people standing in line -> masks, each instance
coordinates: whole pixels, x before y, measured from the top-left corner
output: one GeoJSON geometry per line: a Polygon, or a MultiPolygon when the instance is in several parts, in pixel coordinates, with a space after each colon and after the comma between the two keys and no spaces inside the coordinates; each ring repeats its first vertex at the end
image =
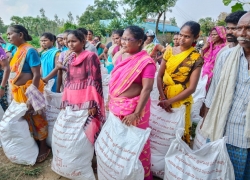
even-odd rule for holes
{"type": "Polygon", "coordinates": [[[147,52],[155,61],[156,62],[160,62],[162,58],[163,55],[162,55],[165,51],[165,49],[159,42],[153,30],[148,30],[146,33],[146,39],[144,43],[143,49],[147,51],[147,52]],[[161,55],[158,54],[160,53],[161,55]]]}
{"type": "Polygon", "coordinates": [[[8,107],[7,94],[7,84],[10,72],[9,62],[8,60],[9,58],[2,47],[0,45],[0,105],[2,108],[5,112],[8,107]]]}
{"type": "Polygon", "coordinates": [[[94,45],[93,36],[94,36],[94,32],[91,30],[87,30],[88,33],[86,37],[88,42],[94,45]]]}
{"type": "Polygon", "coordinates": [[[59,34],[56,36],[56,46],[60,51],[64,51],[63,50],[62,48],[66,45],[64,45],[63,37],[63,33],[59,34]]]}
{"type": "Polygon", "coordinates": [[[99,59],[101,60],[102,58],[101,54],[102,54],[105,48],[105,45],[101,43],[101,37],[99,36],[95,36],[93,40],[93,46],[94,44],[97,50],[99,59]]]}
{"type": "Polygon", "coordinates": [[[230,158],[234,168],[235,178],[237,180],[250,179],[250,98],[250,33],[250,13],[248,12],[241,17],[237,25],[236,34],[239,43],[237,46],[224,51],[218,58],[214,68],[214,73],[213,77],[205,102],[207,108],[209,108],[208,114],[204,118],[202,129],[203,135],[213,141],[217,140],[225,136],[227,137],[226,147],[230,158]]]}
{"type": "Polygon", "coordinates": [[[70,32],[73,30],[65,30],[63,34],[63,44],[64,44],[62,48],[61,49],[62,52],[69,50],[67,44],[67,37],[69,33],[70,32]]]}
{"type": "Polygon", "coordinates": [[[41,79],[40,68],[41,63],[40,58],[37,51],[29,44],[26,42],[32,40],[32,37],[28,33],[27,29],[20,25],[11,25],[7,30],[7,36],[10,43],[14,44],[17,48],[17,50],[10,62],[10,67],[11,71],[10,76],[10,85],[13,98],[16,102],[21,103],[27,103],[28,109],[24,117],[30,126],[30,130],[35,140],[39,141],[39,153],[37,158],[37,162],[43,162],[47,158],[50,153],[50,149],[48,147],[46,143],[46,139],[48,135],[47,127],[48,123],[39,112],[45,107],[45,100],[43,97],[44,83],[41,79]]]}
{"type": "Polygon", "coordinates": [[[160,96],[160,103],[158,104],[160,107],[168,112],[172,112],[172,108],[178,108],[183,105],[187,106],[186,107],[185,120],[185,130],[183,140],[188,144],[190,144],[191,115],[191,108],[193,101],[192,94],[195,92],[198,81],[203,63],[203,60],[197,50],[192,46],[194,42],[198,39],[200,30],[200,25],[193,21],[187,21],[181,28],[179,36],[179,46],[173,47],[168,46],[163,56],[164,61],[162,61],[158,74],[157,80],[157,84],[160,96]]]}
{"type": "MultiPolygon", "coordinates": [[[[93,42],[86,41],[84,49],[95,53],[97,56],[98,53],[96,47],[91,43],[93,42]]],[[[84,28],[79,28],[76,30],[80,30],[83,34],[85,39],[87,39],[88,35],[88,31],[84,28]]]]}
{"type": "Polygon", "coordinates": [[[9,105],[8,99],[11,99],[9,98],[8,97],[9,93],[8,80],[5,84],[5,77],[9,77],[8,76],[9,71],[8,73],[8,68],[5,63],[6,63],[6,61],[3,57],[5,57],[4,53],[5,53],[7,57],[7,61],[9,62],[13,56],[16,51],[16,47],[12,44],[8,43],[5,42],[0,33],[0,49],[1,47],[4,52],[1,52],[2,54],[2,60],[0,63],[0,85],[2,84],[0,96],[0,104],[2,107],[4,111],[8,108],[8,103],[9,105]],[[7,72],[4,72],[4,68],[5,70],[6,68],[7,72]],[[4,94],[1,93],[5,92],[4,93],[4,94]]]}
{"type": "Polygon", "coordinates": [[[226,26],[226,33],[227,45],[220,50],[216,58],[218,58],[221,53],[226,50],[230,48],[234,47],[238,45],[237,36],[237,24],[240,18],[246,13],[248,12],[244,11],[237,11],[230,14],[225,18],[226,26]]]}
{"type": "Polygon", "coordinates": [[[94,53],[84,49],[85,45],[85,37],[82,32],[78,30],[74,30],[69,33],[68,38],[68,46],[73,55],[67,56],[68,60],[67,69],[67,75],[62,98],[62,108],[71,107],[72,111],[77,111],[87,109],[89,113],[88,119],[82,128],[90,142],[94,143],[100,131],[102,125],[105,121],[105,114],[103,92],[102,85],[102,81],[100,67],[100,62],[97,55],[94,53]]]}
{"type": "Polygon", "coordinates": [[[173,47],[175,47],[179,46],[179,33],[175,33],[173,37],[173,47]]]}
{"type": "Polygon", "coordinates": [[[225,46],[226,46],[226,30],[224,26],[215,26],[211,31],[208,40],[203,47],[201,51],[202,55],[204,59],[204,63],[202,71],[202,76],[203,76],[207,75],[208,77],[206,88],[208,90],[210,85],[213,74],[213,70],[217,54],[218,54],[221,49],[225,46]]]}
{"type": "MultiPolygon", "coordinates": [[[[116,59],[115,57],[114,59],[115,54],[119,52],[119,50],[121,54],[122,53],[121,48],[121,38],[123,34],[124,30],[115,30],[114,32],[113,30],[112,38],[114,42],[110,48],[109,47],[108,54],[108,58],[106,62],[106,67],[108,71],[109,75],[110,74],[114,67],[114,66],[116,59]]],[[[119,54],[116,55],[119,56],[119,54]]]]}
{"type": "MultiPolygon", "coordinates": [[[[145,129],[149,127],[150,107],[150,93],[153,87],[154,78],[156,70],[156,66],[154,60],[148,55],[146,51],[142,50],[144,41],[144,31],[140,27],[136,26],[128,26],[125,30],[121,38],[121,47],[124,52],[117,57],[116,63],[111,75],[111,79],[109,85],[109,100],[107,109],[111,112],[116,116],[120,118],[125,124],[129,126],[133,125],[139,128],[145,129]],[[124,83],[126,81],[129,83],[124,83]]],[[[151,166],[151,162],[150,141],[148,140],[139,158],[141,161],[144,168],[144,174],[145,172],[144,180],[153,180],[152,175],[150,170],[151,166]]],[[[120,39],[120,36],[115,36],[115,37],[120,39]]]]}
{"type": "MultiPolygon", "coordinates": [[[[246,13],[248,12],[244,11],[238,11],[230,14],[225,18],[226,26],[226,31],[227,45],[220,50],[216,57],[216,59],[215,63],[216,63],[218,58],[219,58],[222,53],[223,52],[238,45],[237,34],[237,24],[240,18],[246,13]]],[[[207,114],[208,110],[208,109],[203,102],[203,105],[200,111],[200,116],[203,117],[207,114]]]]}
{"type": "Polygon", "coordinates": [[[40,56],[41,58],[41,75],[44,82],[47,83],[50,79],[54,79],[55,81],[55,82],[52,88],[52,92],[56,92],[57,84],[57,71],[55,70],[56,64],[58,60],[60,54],[60,50],[58,49],[54,46],[55,44],[56,39],[55,35],[54,35],[50,33],[43,33],[41,36],[40,41],[43,49],[44,49],[40,56]],[[56,72],[54,74],[53,70],[54,71],[56,72]]]}

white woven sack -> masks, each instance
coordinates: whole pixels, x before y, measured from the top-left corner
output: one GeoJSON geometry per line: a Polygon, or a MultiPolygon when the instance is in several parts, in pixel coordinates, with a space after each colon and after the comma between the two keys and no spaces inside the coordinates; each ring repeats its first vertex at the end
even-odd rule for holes
{"type": "Polygon", "coordinates": [[[208,78],[208,76],[207,75],[203,77],[202,78],[202,73],[201,73],[199,81],[197,85],[196,90],[192,95],[194,103],[192,105],[191,114],[191,118],[193,122],[198,123],[196,120],[200,119],[200,110],[203,104],[206,94],[206,85],[208,78]]]}
{"type": "Polygon", "coordinates": [[[95,144],[95,149],[97,161],[98,173],[98,180],[109,180],[113,179],[118,180],[144,180],[144,170],[141,161],[138,159],[148,139],[150,133],[150,129],[148,127],[146,130],[138,128],[134,126],[128,126],[122,123],[120,119],[110,112],[109,117],[107,121],[104,125],[101,132],[98,137],[95,144]]]}
{"type": "Polygon", "coordinates": [[[184,128],[185,122],[185,106],[181,106],[180,108],[173,108],[173,113],[169,113],[164,110],[159,106],[157,106],[158,102],[160,102],[156,100],[152,100],[151,103],[151,108],[150,110],[151,114],[149,124],[150,124],[151,132],[150,136],[151,158],[151,170],[153,174],[154,175],[158,177],[163,178],[164,176],[164,169],[165,163],[164,158],[169,148],[171,143],[175,138],[175,134],[177,129],[182,128],[184,128]]]}
{"type": "Polygon", "coordinates": [[[203,119],[201,119],[197,125],[195,133],[196,134],[193,145],[193,150],[197,150],[201,148],[202,146],[206,144],[206,142],[207,138],[202,135],[200,127],[203,121],[203,119]]]}
{"type": "Polygon", "coordinates": [[[72,111],[69,106],[65,108],[67,109],[61,111],[59,114],[53,129],[52,142],[53,159],[52,160],[52,170],[58,174],[67,178],[75,180],[95,180],[95,178],[92,167],[92,162],[94,151],[94,146],[88,139],[84,132],[83,127],[86,122],[88,115],[88,110],[72,111]]]}
{"type": "Polygon", "coordinates": [[[51,91],[55,81],[54,79],[51,79],[45,87],[44,91],[44,95],[46,103],[46,106],[44,110],[45,117],[48,122],[48,137],[46,138],[46,142],[51,148],[52,136],[53,132],[53,128],[57,118],[60,111],[60,107],[62,100],[62,93],[56,93],[51,91]]]}
{"type": "Polygon", "coordinates": [[[229,180],[234,180],[235,178],[234,174],[234,170],[227,151],[226,147],[225,138],[220,139],[216,141],[208,143],[200,148],[199,150],[192,150],[181,138],[183,133],[183,129],[179,129],[176,134],[176,139],[172,142],[168,152],[165,157],[165,173],[164,180],[182,179],[189,180],[199,179],[208,180],[216,179],[229,180]]]}
{"type": "Polygon", "coordinates": [[[27,110],[27,106],[23,103],[19,104],[13,100],[11,104],[10,104],[3,117],[2,121],[0,121],[0,137],[2,144],[2,146],[6,156],[11,162],[19,164],[30,165],[34,165],[36,161],[39,152],[38,147],[35,141],[31,135],[28,124],[26,120],[21,117],[25,115],[25,114],[27,110]]]}

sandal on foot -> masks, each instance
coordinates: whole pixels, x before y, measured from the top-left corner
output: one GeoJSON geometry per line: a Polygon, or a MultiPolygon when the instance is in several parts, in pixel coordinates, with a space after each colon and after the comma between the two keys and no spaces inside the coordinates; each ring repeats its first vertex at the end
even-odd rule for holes
{"type": "Polygon", "coordinates": [[[45,153],[43,154],[38,156],[36,162],[39,163],[40,163],[46,160],[46,159],[49,155],[51,151],[51,149],[48,149],[47,153],[45,153]]]}

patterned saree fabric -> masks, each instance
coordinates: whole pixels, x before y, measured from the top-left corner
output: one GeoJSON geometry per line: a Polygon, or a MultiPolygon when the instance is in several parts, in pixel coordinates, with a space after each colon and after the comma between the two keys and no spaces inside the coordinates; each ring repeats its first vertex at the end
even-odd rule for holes
{"type": "MultiPolygon", "coordinates": [[[[191,74],[196,67],[201,67],[203,63],[203,61],[201,58],[199,53],[192,47],[189,49],[185,51],[175,55],[173,55],[172,51],[172,47],[168,46],[167,50],[165,52],[163,57],[166,62],[166,69],[163,78],[163,87],[164,93],[167,98],[168,99],[172,98],[176,96],[186,89],[189,85],[189,79],[191,75],[191,74]]],[[[172,105],[173,108],[178,108],[182,105],[186,105],[185,130],[184,139],[187,143],[190,143],[190,136],[191,118],[190,120],[191,104],[193,103],[193,99],[191,95],[185,99],[182,100],[174,103],[172,105]]]]}
{"type": "MultiPolygon", "coordinates": [[[[146,51],[142,51],[118,63],[115,67],[112,73],[111,78],[109,85],[109,93],[110,97],[109,108],[112,113],[117,116],[121,119],[125,116],[133,113],[135,110],[139,101],[139,96],[132,98],[124,97],[120,97],[121,94],[126,91],[140,74],[147,65],[151,63],[155,64],[154,60],[148,55],[146,51]]],[[[145,179],[151,180],[152,176],[150,172],[151,160],[150,144],[149,139],[144,147],[144,148],[142,153],[139,158],[143,165],[145,173],[145,179]]],[[[146,105],[142,114],[141,115],[141,119],[137,127],[144,129],[149,128],[150,106],[150,99],[146,105]]]]}
{"type": "Polygon", "coordinates": [[[210,45],[209,48],[204,50],[204,63],[203,70],[202,74],[203,76],[208,75],[207,89],[208,89],[211,82],[211,81],[213,74],[213,70],[215,63],[216,57],[220,50],[225,46],[226,46],[226,34],[225,27],[221,26],[217,26],[211,30],[216,30],[220,38],[222,43],[220,44],[215,45],[212,41],[212,39],[211,35],[209,36],[208,41],[210,45]]]}
{"type": "Polygon", "coordinates": [[[62,100],[62,108],[69,106],[75,111],[80,110],[94,108],[94,106],[97,110],[97,114],[94,116],[89,116],[83,128],[87,136],[91,143],[94,143],[100,131],[102,125],[105,121],[104,101],[103,94],[101,74],[100,67],[100,62],[96,54],[92,52],[88,51],[83,51],[77,58],[75,53],[71,53],[68,60],[68,70],[64,90],[62,100]]]}

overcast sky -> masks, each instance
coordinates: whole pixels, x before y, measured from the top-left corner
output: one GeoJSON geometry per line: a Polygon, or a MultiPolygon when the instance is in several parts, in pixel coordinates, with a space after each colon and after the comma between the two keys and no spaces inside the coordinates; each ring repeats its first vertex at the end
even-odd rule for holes
{"type": "MultiPolygon", "coordinates": [[[[39,9],[43,8],[47,17],[54,20],[54,15],[57,14],[59,18],[67,19],[67,15],[70,10],[75,18],[77,15],[81,15],[85,10],[88,5],[93,5],[94,0],[0,0],[0,16],[3,20],[5,24],[10,24],[10,17],[14,15],[19,16],[36,16],[40,14],[39,9]]],[[[211,17],[216,20],[220,12],[230,12],[230,7],[223,6],[222,0],[178,0],[175,7],[172,9],[172,13],[167,13],[167,20],[171,17],[175,17],[177,21],[178,26],[181,26],[185,21],[192,20],[198,21],[200,18],[207,17],[211,17]]],[[[245,6],[246,10],[250,10],[250,6],[245,6]]],[[[119,9],[122,10],[122,8],[119,9]]]]}

